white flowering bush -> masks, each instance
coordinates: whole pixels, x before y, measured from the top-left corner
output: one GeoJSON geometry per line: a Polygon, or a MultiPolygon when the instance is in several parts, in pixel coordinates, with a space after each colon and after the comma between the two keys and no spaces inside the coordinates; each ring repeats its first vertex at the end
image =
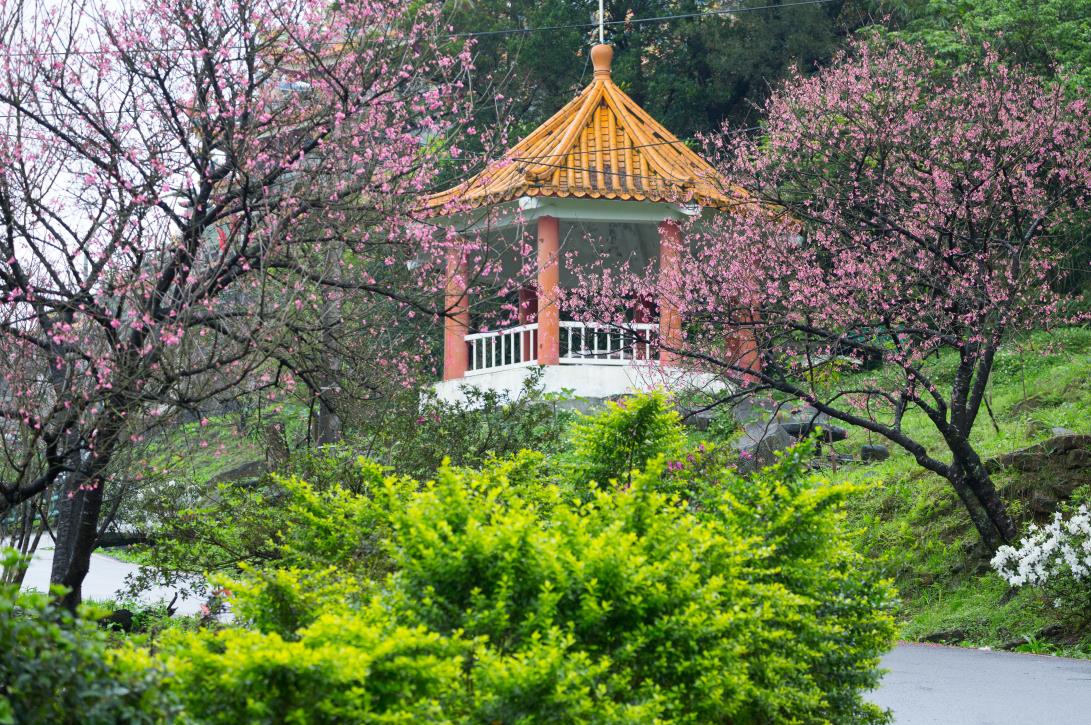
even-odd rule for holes
{"type": "Polygon", "coordinates": [[[1091,602],[1091,512],[1086,505],[1082,505],[1066,519],[1060,512],[1054,514],[1053,522],[1043,527],[1032,525],[1018,547],[1001,546],[990,563],[998,574],[1014,587],[1030,585],[1047,589],[1058,606],[1078,606],[1082,615],[1091,614],[1087,609],[1091,602]]]}

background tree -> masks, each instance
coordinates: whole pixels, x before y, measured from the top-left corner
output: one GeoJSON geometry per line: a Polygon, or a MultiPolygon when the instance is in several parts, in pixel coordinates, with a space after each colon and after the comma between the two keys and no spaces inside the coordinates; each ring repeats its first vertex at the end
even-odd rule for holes
{"type": "Polygon", "coordinates": [[[1047,327],[1062,318],[1062,300],[1051,287],[1062,254],[1054,231],[1089,201],[1091,116],[1084,101],[1067,102],[1061,87],[1046,88],[1034,77],[1001,64],[993,54],[942,77],[924,49],[897,44],[877,52],[862,44],[811,79],[797,74],[768,102],[765,133],[758,139],[728,133],[715,138],[726,178],[751,192],[706,229],[693,228],[676,275],[591,275],[581,298],[598,304],[591,314],[614,316],[634,294],[668,294],[687,322],[686,340],[674,351],[736,378],[738,396],[765,389],[887,438],[953,485],[988,547],[1013,540],[1016,528],[970,440],[999,346],[1020,330],[1047,327]],[[923,412],[944,438],[944,450],[928,450],[903,430],[902,419],[913,407],[923,412]],[[733,328],[753,337],[763,354],[761,363],[724,340],[733,328]],[[884,363],[873,373],[840,370],[840,354],[884,363]]]}
{"type": "MultiPolygon", "coordinates": [[[[793,63],[810,70],[830,58],[845,35],[866,19],[854,13],[842,16],[843,0],[809,4],[749,0],[730,6],[693,0],[607,0],[608,40],[616,46],[612,77],[635,100],[680,137],[720,127],[724,121],[752,126],[771,84],[784,76],[793,63]],[[680,15],[685,17],[648,23],[642,20],[680,15]],[[725,10],[738,10],[733,14],[713,14],[725,10]]],[[[457,32],[476,33],[475,65],[509,75],[504,91],[512,98],[517,138],[525,135],[570,100],[589,81],[591,70],[587,45],[597,41],[597,31],[591,27],[595,4],[586,0],[555,0],[550,2],[477,0],[448,3],[447,17],[457,32]],[[525,28],[532,32],[506,32],[525,28]]]]}
{"type": "Polygon", "coordinates": [[[378,379],[406,382],[416,367],[410,345],[398,344],[401,320],[415,313],[435,320],[446,247],[460,242],[413,222],[408,211],[436,175],[435,160],[458,123],[469,57],[462,49],[452,54],[434,4],[382,0],[334,7],[312,0],[158,0],[109,11],[90,3],[61,8],[54,3],[0,5],[4,52],[0,96],[0,358],[3,364],[0,518],[29,500],[57,500],[53,581],[71,588],[66,603],[76,604],[92,550],[103,531],[105,489],[116,484],[125,458],[176,415],[184,412],[202,424],[210,408],[234,397],[288,395],[302,385],[320,395],[345,369],[322,369],[322,346],[338,340],[337,356],[360,353],[352,373],[358,389],[378,379]],[[325,314],[332,300],[343,314],[325,314]]]}
{"type": "Polygon", "coordinates": [[[912,0],[888,17],[889,34],[894,38],[923,45],[945,63],[956,65],[981,57],[984,43],[988,43],[1012,63],[1023,66],[1038,76],[1050,79],[1061,77],[1073,88],[1091,86],[1091,44],[1087,40],[1091,31],[1091,14],[1081,0],[978,0],[968,3],[951,0],[912,0]]]}

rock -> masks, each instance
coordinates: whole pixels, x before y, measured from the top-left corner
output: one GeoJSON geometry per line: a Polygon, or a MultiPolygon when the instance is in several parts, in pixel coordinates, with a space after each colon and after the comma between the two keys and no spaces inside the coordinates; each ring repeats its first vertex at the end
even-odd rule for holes
{"type": "Polygon", "coordinates": [[[1065,466],[1070,469],[1075,469],[1091,467],[1091,450],[1085,449],[1075,449],[1070,451],[1066,454],[1065,461],[1065,466]]]}
{"type": "Polygon", "coordinates": [[[809,432],[811,428],[809,424],[801,422],[790,421],[781,424],[785,431],[794,438],[800,439],[805,437],[809,432]]]}
{"type": "Polygon", "coordinates": [[[682,419],[683,424],[693,428],[699,431],[706,431],[719,412],[715,409],[710,410],[700,409],[692,410],[681,408],[678,411],[682,419]]]}
{"type": "Polygon", "coordinates": [[[860,451],[860,457],[862,461],[869,462],[873,462],[882,461],[888,459],[890,455],[888,448],[879,444],[863,445],[860,451]]]}
{"type": "Polygon", "coordinates": [[[118,629],[126,633],[131,633],[133,628],[133,612],[127,609],[119,609],[108,615],[98,619],[97,622],[99,626],[105,629],[118,629]]]}
{"type": "Polygon", "coordinates": [[[1027,437],[1037,437],[1049,433],[1049,428],[1042,422],[1036,419],[1029,419],[1025,425],[1027,437]]]}
{"type": "Polygon", "coordinates": [[[1066,630],[1064,625],[1060,624],[1052,624],[1040,629],[1035,636],[1040,639],[1047,639],[1064,635],[1066,630]]]}
{"type": "Polygon", "coordinates": [[[964,630],[958,629],[950,629],[935,632],[921,637],[919,641],[934,643],[949,643],[951,644],[961,642],[967,639],[968,635],[964,630]]]}
{"type": "Polygon", "coordinates": [[[258,479],[269,472],[269,465],[264,461],[251,461],[230,469],[216,475],[215,480],[219,482],[231,482],[258,479]]]}
{"type": "MultiPolygon", "coordinates": [[[[1041,443],[992,458],[985,462],[986,469],[992,473],[1007,467],[1022,472],[1031,472],[1040,470],[1049,463],[1050,457],[1068,453],[1091,450],[1091,435],[1076,435],[1055,436],[1041,443]]],[[[1076,455],[1073,460],[1077,463],[1083,456],[1076,455]]]]}
{"type": "Polygon", "coordinates": [[[771,399],[748,396],[737,401],[730,406],[731,414],[739,425],[744,426],[754,423],[764,422],[770,420],[778,410],[778,404],[771,399]]]}
{"type": "Polygon", "coordinates": [[[1048,486],[1050,491],[1058,500],[1069,498],[1075,490],[1081,485],[1090,481],[1082,476],[1056,476],[1050,480],[1048,486]]]}
{"type": "Polygon", "coordinates": [[[1016,403],[1010,408],[1009,413],[1013,415],[1017,415],[1035,410],[1043,406],[1044,402],[1040,396],[1035,395],[1031,395],[1016,403]]]}
{"type": "Polygon", "coordinates": [[[1077,435],[1075,431],[1062,427],[1054,427],[1050,429],[1050,431],[1052,436],[1057,437],[1062,437],[1073,436],[1077,435]]]}
{"type": "Polygon", "coordinates": [[[788,447],[793,444],[793,439],[779,423],[770,422],[766,423],[751,423],[746,426],[742,435],[733,445],[740,455],[741,460],[739,466],[740,470],[746,472],[757,470],[773,463],[775,459],[774,452],[788,447]]]}
{"type": "Polygon", "coordinates": [[[996,649],[1008,651],[1013,650],[1022,645],[1028,644],[1030,640],[1025,636],[1023,637],[1019,637],[1015,639],[1004,642],[997,647],[996,649]]]}
{"type": "Polygon", "coordinates": [[[820,438],[823,442],[830,443],[846,440],[848,434],[846,430],[840,427],[832,425],[822,427],[820,438]]]}
{"type": "Polygon", "coordinates": [[[1058,506],[1058,502],[1055,497],[1041,490],[1037,490],[1032,493],[1027,503],[1027,510],[1040,517],[1046,517],[1051,516],[1058,506]]]}
{"type": "Polygon", "coordinates": [[[788,409],[782,408],[777,413],[778,420],[789,434],[797,438],[803,438],[810,434],[816,427],[829,427],[829,416],[810,406],[806,405],[788,409]]]}

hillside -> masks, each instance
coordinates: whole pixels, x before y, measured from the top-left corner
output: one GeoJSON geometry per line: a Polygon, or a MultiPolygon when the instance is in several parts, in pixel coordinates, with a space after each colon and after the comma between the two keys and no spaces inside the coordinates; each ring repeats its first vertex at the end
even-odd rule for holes
{"type": "MultiPolygon", "coordinates": [[[[891,458],[878,465],[840,469],[849,479],[873,485],[850,503],[850,518],[859,531],[858,545],[895,581],[901,595],[899,616],[904,639],[956,642],[973,646],[1006,647],[1029,651],[1091,656],[1091,635],[1050,606],[1042,596],[1029,588],[1013,591],[989,569],[988,560],[954,492],[944,480],[918,467],[908,454],[893,448],[891,458]]],[[[1091,434],[1091,331],[1083,329],[1035,335],[1005,349],[998,358],[991,386],[990,403],[995,423],[984,410],[975,424],[974,440],[983,457],[990,460],[1052,438],[1054,428],[1091,434]]],[[[1076,505],[1091,498],[1091,468],[1088,455],[1077,451],[1042,459],[1020,470],[1001,466],[993,475],[1020,526],[1047,519],[1059,505],[1076,505]]],[[[940,446],[939,437],[920,416],[906,420],[906,428],[931,448],[940,446]]],[[[852,430],[848,440],[836,445],[840,452],[854,452],[869,439],[866,433],[852,430]]]]}

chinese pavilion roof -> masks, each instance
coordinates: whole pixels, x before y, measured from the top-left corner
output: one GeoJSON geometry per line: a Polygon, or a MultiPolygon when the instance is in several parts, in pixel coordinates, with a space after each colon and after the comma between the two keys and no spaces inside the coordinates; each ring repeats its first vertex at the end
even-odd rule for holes
{"type": "Polygon", "coordinates": [[[613,54],[612,46],[600,44],[590,50],[595,72],[593,82],[563,108],[479,174],[453,188],[427,198],[425,207],[434,211],[454,201],[460,207],[478,208],[527,196],[608,199],[660,202],[690,202],[723,209],[739,199],[739,192],[730,192],[716,170],[640,107],[612,81],[610,67],[613,54]]]}

